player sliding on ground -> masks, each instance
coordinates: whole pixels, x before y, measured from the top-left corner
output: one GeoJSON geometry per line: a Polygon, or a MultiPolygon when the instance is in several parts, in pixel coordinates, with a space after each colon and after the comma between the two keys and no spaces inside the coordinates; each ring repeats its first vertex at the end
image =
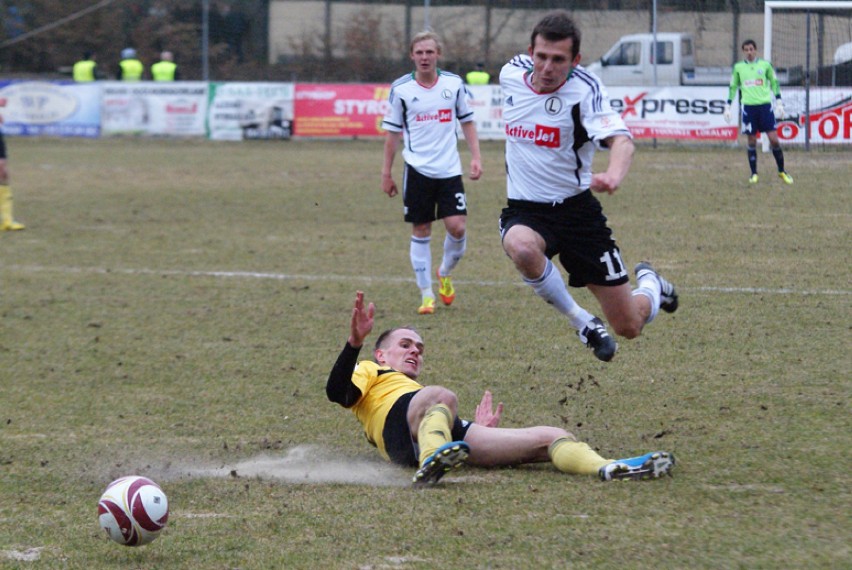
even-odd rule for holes
{"type": "Polygon", "coordinates": [[[419,467],[413,479],[415,485],[435,484],[448,471],[463,464],[488,467],[550,461],[563,473],[598,476],[603,480],[657,478],[670,472],[675,463],[674,456],[664,450],[626,459],[615,460],[602,458],[586,443],[578,442],[572,434],[559,427],[498,428],[503,405],[492,408],[491,394],[486,391],[471,423],[457,416],[457,397],[451,390],[440,386],[424,386],[417,381],[423,366],[424,343],[417,331],[410,327],[400,327],[387,330],[379,335],[373,352],[374,360],[358,360],[361,347],[373,328],[375,309],[373,302],[365,306],[363,293],[359,291],[356,295],[350,326],[350,335],[329,376],[326,389],[329,400],[351,409],[363,426],[367,438],[385,458],[399,465],[419,467]]]}

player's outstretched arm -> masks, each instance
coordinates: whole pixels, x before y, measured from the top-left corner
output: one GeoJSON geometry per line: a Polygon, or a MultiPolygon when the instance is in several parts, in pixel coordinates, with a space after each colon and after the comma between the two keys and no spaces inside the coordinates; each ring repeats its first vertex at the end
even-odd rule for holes
{"type": "Polygon", "coordinates": [[[614,193],[618,188],[627,174],[631,165],[635,148],[631,139],[625,135],[615,135],[605,140],[610,153],[607,171],[592,175],[591,190],[598,192],[614,193]]]}
{"type": "Polygon", "coordinates": [[[375,307],[371,302],[365,309],[363,292],[357,291],[350,326],[350,333],[347,343],[339,355],[329,375],[326,385],[326,393],[329,400],[347,408],[353,406],[363,396],[360,390],[352,381],[352,376],[357,364],[357,360],[364,340],[372,330],[375,307]]]}

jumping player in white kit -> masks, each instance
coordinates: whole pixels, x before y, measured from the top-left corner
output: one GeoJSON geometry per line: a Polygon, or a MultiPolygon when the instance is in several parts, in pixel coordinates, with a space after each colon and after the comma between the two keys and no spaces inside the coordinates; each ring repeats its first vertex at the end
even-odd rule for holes
{"type": "Polygon", "coordinates": [[[598,78],[580,66],[580,31],[566,11],[556,11],[545,16],[532,31],[529,53],[516,56],[504,66],[499,77],[504,96],[503,119],[505,125],[508,203],[499,220],[503,247],[533,291],[567,317],[581,339],[601,361],[610,361],[618,348],[602,321],[575,303],[551,258],[556,255],[569,275],[569,286],[586,287],[595,295],[616,334],[632,340],[662,310],[673,313],[679,305],[674,286],[659,275],[647,261],[635,265],[637,289],[631,290],[627,271],[600,204],[591,191],[614,193],[628,173],[634,151],[633,140],[620,115],[612,110],[606,91],[598,78]],[[609,161],[605,172],[592,173],[592,161],[596,148],[609,149],[609,161]]]}

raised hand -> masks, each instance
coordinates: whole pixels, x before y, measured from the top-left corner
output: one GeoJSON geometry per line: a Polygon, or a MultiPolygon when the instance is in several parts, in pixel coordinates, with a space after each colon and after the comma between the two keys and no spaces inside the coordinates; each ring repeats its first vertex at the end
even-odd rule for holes
{"type": "Polygon", "coordinates": [[[371,301],[366,308],[364,304],[364,293],[361,291],[357,291],[353,309],[350,327],[350,335],[348,341],[351,346],[356,347],[361,347],[365,339],[372,330],[374,322],[375,306],[371,301]]]}
{"type": "Polygon", "coordinates": [[[492,394],[487,389],[483,395],[481,402],[477,405],[474,419],[474,423],[487,427],[498,427],[503,411],[503,403],[498,403],[495,411],[492,406],[492,394]]]}

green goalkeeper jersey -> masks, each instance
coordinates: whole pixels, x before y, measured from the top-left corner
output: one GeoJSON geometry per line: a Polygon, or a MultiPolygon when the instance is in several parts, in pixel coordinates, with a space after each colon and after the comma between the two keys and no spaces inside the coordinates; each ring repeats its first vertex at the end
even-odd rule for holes
{"type": "Polygon", "coordinates": [[[752,62],[745,60],[737,62],[734,66],[729,91],[728,102],[733,101],[737,91],[741,91],[740,100],[741,105],[759,105],[773,102],[773,95],[780,100],[781,96],[778,82],[772,64],[765,60],[757,58],[752,62]]]}

